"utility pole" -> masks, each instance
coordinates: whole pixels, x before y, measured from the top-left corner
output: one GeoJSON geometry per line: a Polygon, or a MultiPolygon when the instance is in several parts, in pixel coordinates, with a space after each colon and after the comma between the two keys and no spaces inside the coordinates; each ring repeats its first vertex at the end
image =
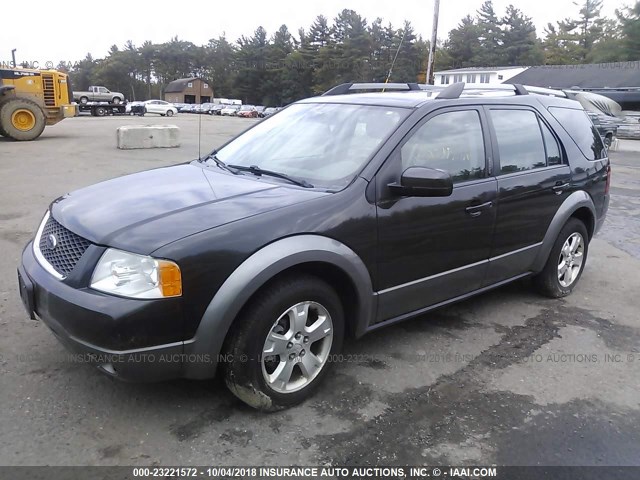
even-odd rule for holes
{"type": "Polygon", "coordinates": [[[16,68],[16,64],[15,53],[17,49],[16,50],[15,48],[11,50],[12,56],[13,69],[14,68],[16,68]]]}
{"type": "Polygon", "coordinates": [[[437,32],[440,0],[434,0],[434,4],[433,23],[428,62],[427,66],[426,79],[427,84],[434,85],[434,68],[436,48],[437,36],[437,32]]]}

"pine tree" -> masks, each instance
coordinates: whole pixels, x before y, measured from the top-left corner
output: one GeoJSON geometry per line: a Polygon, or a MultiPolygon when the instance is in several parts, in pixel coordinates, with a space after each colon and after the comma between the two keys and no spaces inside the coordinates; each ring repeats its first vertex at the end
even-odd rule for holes
{"type": "Polygon", "coordinates": [[[619,23],[608,18],[603,24],[603,30],[602,34],[598,40],[593,46],[587,56],[587,62],[590,63],[616,62],[625,59],[624,54],[623,40],[621,34],[621,27],[619,23]]]}
{"type": "Polygon", "coordinates": [[[541,47],[536,35],[536,30],[530,17],[526,16],[518,9],[511,5],[509,5],[502,20],[503,34],[503,51],[505,64],[511,66],[525,66],[538,65],[542,63],[544,59],[541,47]]]}
{"type": "Polygon", "coordinates": [[[500,26],[500,22],[496,14],[491,0],[486,0],[477,13],[477,24],[479,35],[479,48],[475,58],[475,63],[481,66],[495,66],[504,64],[501,48],[503,44],[502,33],[500,26]]]}
{"type": "Polygon", "coordinates": [[[238,47],[236,57],[238,64],[238,71],[233,92],[235,96],[243,100],[244,103],[254,104],[261,103],[266,93],[266,68],[268,40],[266,30],[260,25],[250,38],[243,36],[237,41],[238,47]]]}
{"type": "Polygon", "coordinates": [[[335,54],[339,63],[336,71],[337,75],[336,83],[352,81],[366,81],[370,78],[368,73],[369,67],[368,59],[371,46],[371,41],[366,20],[353,10],[344,9],[334,20],[333,33],[333,37],[335,44],[335,54]]]}
{"type": "Polygon", "coordinates": [[[463,18],[458,26],[449,32],[448,39],[444,46],[451,60],[452,67],[457,68],[474,66],[476,62],[476,57],[480,48],[480,35],[477,23],[469,14],[463,18]]]}
{"type": "Polygon", "coordinates": [[[579,17],[577,21],[579,34],[579,45],[581,48],[581,60],[585,62],[595,43],[597,43],[603,33],[604,27],[604,20],[601,16],[602,0],[584,0],[579,12],[579,17]]]}
{"type": "Polygon", "coordinates": [[[422,66],[420,55],[420,51],[416,43],[417,39],[414,28],[409,21],[405,21],[402,29],[398,31],[398,46],[394,45],[392,52],[395,57],[397,51],[397,56],[390,81],[403,82],[412,82],[416,81],[417,76],[422,66]]]}
{"type": "Polygon", "coordinates": [[[640,59],[640,1],[636,1],[635,6],[615,11],[620,24],[621,40],[622,51],[621,52],[621,59],[626,60],[636,60],[640,59]]]}
{"type": "Polygon", "coordinates": [[[545,55],[545,63],[549,65],[555,65],[576,64],[580,62],[581,54],[578,43],[576,30],[577,26],[575,21],[568,19],[559,22],[555,25],[549,23],[545,29],[546,37],[543,43],[543,47],[545,55]]]}

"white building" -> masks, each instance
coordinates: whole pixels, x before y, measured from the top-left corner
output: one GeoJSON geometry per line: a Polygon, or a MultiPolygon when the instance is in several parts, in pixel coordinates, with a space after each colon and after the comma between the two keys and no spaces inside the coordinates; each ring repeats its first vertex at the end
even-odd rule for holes
{"type": "Polygon", "coordinates": [[[434,72],[434,85],[446,85],[460,82],[471,83],[480,83],[497,84],[502,83],[526,70],[529,67],[513,66],[496,67],[471,67],[434,72]]]}

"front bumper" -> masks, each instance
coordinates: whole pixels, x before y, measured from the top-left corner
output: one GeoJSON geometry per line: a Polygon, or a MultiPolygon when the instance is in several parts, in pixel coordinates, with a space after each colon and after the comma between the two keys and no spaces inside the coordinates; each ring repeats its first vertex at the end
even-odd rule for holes
{"type": "Polygon", "coordinates": [[[71,357],[79,362],[93,364],[106,373],[123,380],[136,381],[156,381],[182,377],[185,341],[180,340],[154,344],[152,334],[141,337],[141,327],[174,320],[176,336],[180,337],[181,319],[173,301],[142,301],[111,296],[85,288],[75,288],[52,276],[37,261],[33,253],[32,243],[29,243],[23,252],[21,264],[18,269],[20,293],[25,307],[31,318],[39,317],[47,325],[66,348],[80,357],[71,357]],[[160,316],[174,316],[163,321],[160,316]]]}

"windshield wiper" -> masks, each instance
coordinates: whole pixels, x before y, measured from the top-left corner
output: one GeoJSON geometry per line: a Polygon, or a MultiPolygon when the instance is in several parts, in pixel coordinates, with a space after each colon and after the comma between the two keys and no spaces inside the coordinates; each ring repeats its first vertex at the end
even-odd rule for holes
{"type": "Polygon", "coordinates": [[[235,165],[225,165],[239,171],[247,171],[255,175],[260,176],[265,175],[283,179],[288,181],[296,185],[301,186],[307,188],[314,188],[314,186],[308,182],[303,179],[298,180],[298,179],[293,178],[286,174],[270,170],[263,169],[256,165],[249,166],[235,165]]]}
{"type": "Polygon", "coordinates": [[[214,151],[202,158],[198,159],[199,162],[204,162],[208,160],[213,160],[216,164],[219,167],[234,174],[238,174],[239,172],[238,171],[231,168],[226,164],[222,161],[218,159],[216,155],[217,153],[218,152],[214,151]]]}

